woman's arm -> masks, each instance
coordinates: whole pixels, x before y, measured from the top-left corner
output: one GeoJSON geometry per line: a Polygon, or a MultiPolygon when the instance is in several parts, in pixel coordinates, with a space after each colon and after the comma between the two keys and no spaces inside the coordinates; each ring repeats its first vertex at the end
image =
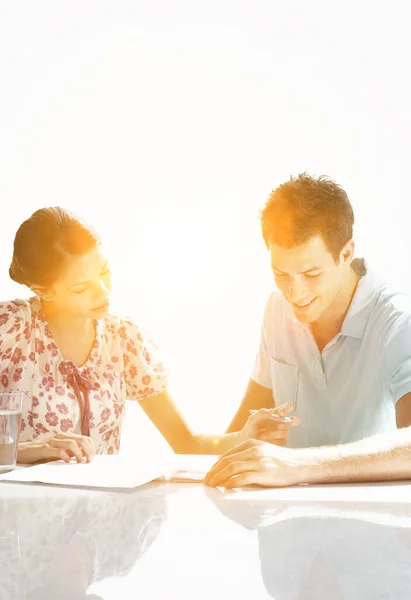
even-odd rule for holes
{"type": "MultiPolygon", "coordinates": [[[[161,392],[163,393],[140,400],[140,405],[153,423],[165,438],[175,452],[181,454],[213,454],[220,455],[237,445],[251,438],[259,438],[270,420],[270,437],[280,443],[285,439],[289,425],[277,424],[268,418],[276,410],[272,409],[260,411],[248,416],[244,425],[239,431],[230,433],[213,435],[209,434],[196,434],[192,433],[168,391],[161,392]]],[[[278,414],[285,414],[289,408],[286,406],[281,408],[278,414]]]]}

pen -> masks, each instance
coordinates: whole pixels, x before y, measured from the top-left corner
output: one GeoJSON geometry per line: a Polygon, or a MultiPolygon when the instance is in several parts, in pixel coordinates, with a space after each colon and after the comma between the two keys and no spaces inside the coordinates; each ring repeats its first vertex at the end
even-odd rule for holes
{"type": "MultiPolygon", "coordinates": [[[[274,415],[270,415],[269,419],[273,420],[280,423],[290,423],[292,422],[292,418],[290,417],[277,415],[273,414],[274,415]]],[[[255,410],[249,410],[250,414],[253,414],[259,411],[255,410]]]]}

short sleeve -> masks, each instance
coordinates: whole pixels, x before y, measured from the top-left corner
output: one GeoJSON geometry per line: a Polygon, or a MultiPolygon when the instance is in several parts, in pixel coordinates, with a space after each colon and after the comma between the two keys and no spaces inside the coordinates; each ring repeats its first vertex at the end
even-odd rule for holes
{"type": "Polygon", "coordinates": [[[152,339],[132,322],[128,320],[122,320],[121,324],[123,344],[124,374],[126,386],[126,395],[127,399],[141,400],[151,396],[158,395],[166,389],[168,383],[166,370],[160,359],[158,348],[152,339]]]}
{"type": "Polygon", "coordinates": [[[384,387],[388,386],[391,395],[395,404],[406,394],[411,392],[411,315],[403,315],[394,324],[391,328],[385,340],[382,351],[382,362],[381,375],[384,387]]]}
{"type": "Polygon", "coordinates": [[[263,323],[261,330],[260,345],[255,360],[253,369],[250,377],[258,384],[267,388],[272,389],[271,375],[270,370],[270,354],[268,348],[268,344],[269,326],[271,318],[273,299],[271,295],[265,307],[263,323]]]}
{"type": "Polygon", "coordinates": [[[21,300],[0,303],[0,390],[7,391],[26,391],[27,384],[32,375],[32,362],[30,358],[31,322],[31,310],[28,302],[21,300]]]}

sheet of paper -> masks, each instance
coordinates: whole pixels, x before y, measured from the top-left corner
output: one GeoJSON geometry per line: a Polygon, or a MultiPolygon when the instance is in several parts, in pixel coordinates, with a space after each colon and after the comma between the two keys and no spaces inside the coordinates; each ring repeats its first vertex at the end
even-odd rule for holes
{"type": "Polygon", "coordinates": [[[132,460],[123,456],[113,455],[96,455],[91,462],[78,464],[74,462],[67,464],[61,461],[47,463],[13,471],[0,476],[0,481],[32,482],[81,487],[126,488],[132,488],[142,485],[168,473],[173,465],[172,460],[162,457],[160,461],[144,458],[132,460]]]}
{"type": "Polygon", "coordinates": [[[202,483],[206,474],[211,468],[216,461],[218,457],[209,455],[175,455],[175,469],[168,477],[169,481],[177,483],[202,483]]]}

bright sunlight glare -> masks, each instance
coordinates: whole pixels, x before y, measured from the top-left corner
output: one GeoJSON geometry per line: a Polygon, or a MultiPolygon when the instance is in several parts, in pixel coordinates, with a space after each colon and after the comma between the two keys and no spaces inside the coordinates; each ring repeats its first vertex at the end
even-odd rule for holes
{"type": "Polygon", "coordinates": [[[367,256],[371,266],[410,289],[408,224],[404,216],[407,195],[406,172],[410,134],[409,89],[400,75],[407,66],[405,5],[390,3],[390,14],[375,4],[371,15],[360,3],[292,2],[214,0],[207,2],[27,2],[3,4],[1,54],[12,58],[0,66],[3,91],[0,96],[0,192],[2,211],[2,235],[0,239],[1,299],[27,296],[28,292],[7,279],[13,238],[18,225],[39,207],[58,204],[76,211],[93,224],[103,236],[113,271],[113,310],[131,315],[138,324],[150,331],[160,347],[171,374],[173,396],[191,426],[197,430],[220,431],[228,424],[243,394],[257,348],[264,304],[273,285],[269,262],[259,229],[258,214],[272,188],[300,171],[331,176],[347,190],[355,209],[358,254],[367,256]],[[396,36],[389,34],[395,23],[396,36]],[[384,27],[384,44],[379,30],[384,27]]]}

